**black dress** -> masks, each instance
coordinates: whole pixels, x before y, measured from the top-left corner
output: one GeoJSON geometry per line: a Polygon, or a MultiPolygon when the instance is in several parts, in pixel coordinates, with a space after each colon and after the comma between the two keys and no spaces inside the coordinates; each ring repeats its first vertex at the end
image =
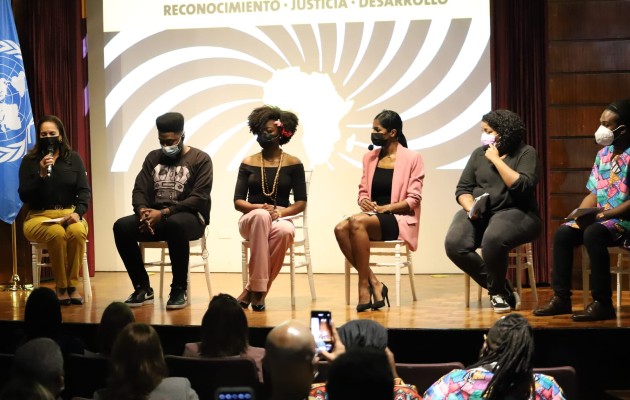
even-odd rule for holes
{"type": "MultiPolygon", "coordinates": [[[[392,182],[394,169],[388,169],[377,167],[373,178],[371,193],[371,199],[379,205],[385,205],[391,203],[392,182]]],[[[376,215],[379,220],[382,238],[383,241],[398,239],[399,233],[398,224],[394,214],[377,213],[376,215]]]]}

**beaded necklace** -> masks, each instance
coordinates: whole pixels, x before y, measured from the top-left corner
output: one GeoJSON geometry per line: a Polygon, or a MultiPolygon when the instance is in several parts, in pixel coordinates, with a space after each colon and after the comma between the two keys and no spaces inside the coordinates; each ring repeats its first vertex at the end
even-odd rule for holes
{"type": "Polygon", "coordinates": [[[280,171],[282,167],[283,155],[282,149],[281,151],[279,163],[273,182],[272,190],[269,191],[266,179],[266,175],[264,169],[264,158],[261,151],[261,179],[262,193],[266,196],[272,199],[274,206],[276,205],[277,189],[279,178],[280,171]]]}

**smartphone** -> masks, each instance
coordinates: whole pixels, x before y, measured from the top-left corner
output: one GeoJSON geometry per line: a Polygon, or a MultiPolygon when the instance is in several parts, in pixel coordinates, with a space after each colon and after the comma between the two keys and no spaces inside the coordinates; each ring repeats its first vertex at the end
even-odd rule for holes
{"type": "Polygon", "coordinates": [[[255,396],[254,391],[251,387],[221,387],[216,390],[215,395],[215,400],[255,400],[255,396]]]}
{"type": "Polygon", "coordinates": [[[318,351],[325,350],[329,352],[333,349],[333,338],[331,324],[331,311],[311,311],[310,329],[317,345],[318,351]]]}

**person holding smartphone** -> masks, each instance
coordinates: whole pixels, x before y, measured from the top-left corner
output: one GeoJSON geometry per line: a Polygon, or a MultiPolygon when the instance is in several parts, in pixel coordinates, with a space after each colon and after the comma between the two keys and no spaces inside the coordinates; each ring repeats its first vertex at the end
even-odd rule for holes
{"type": "Polygon", "coordinates": [[[376,310],[385,306],[385,301],[389,307],[388,287],[378,280],[369,265],[370,251],[369,241],[404,240],[411,251],[417,250],[420,216],[420,208],[424,175],[424,164],[420,154],[407,148],[407,142],[402,130],[403,125],[401,117],[395,112],[390,110],[383,110],[374,118],[371,139],[373,144],[380,147],[368,152],[363,159],[363,174],[359,185],[358,204],[361,212],[351,216],[336,225],[334,232],[341,251],[358,273],[358,300],[357,311],[376,310]]]}

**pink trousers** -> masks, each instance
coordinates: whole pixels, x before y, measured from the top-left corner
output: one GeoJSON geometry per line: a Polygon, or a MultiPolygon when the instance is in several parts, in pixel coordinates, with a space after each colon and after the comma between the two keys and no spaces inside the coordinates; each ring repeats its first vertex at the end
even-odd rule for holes
{"type": "Polygon", "coordinates": [[[262,209],[256,209],[242,216],[239,221],[239,230],[242,237],[250,242],[249,279],[246,289],[250,291],[261,292],[267,292],[280,271],[283,263],[286,251],[293,242],[295,229],[292,221],[284,220],[272,221],[269,212],[262,209]]]}

